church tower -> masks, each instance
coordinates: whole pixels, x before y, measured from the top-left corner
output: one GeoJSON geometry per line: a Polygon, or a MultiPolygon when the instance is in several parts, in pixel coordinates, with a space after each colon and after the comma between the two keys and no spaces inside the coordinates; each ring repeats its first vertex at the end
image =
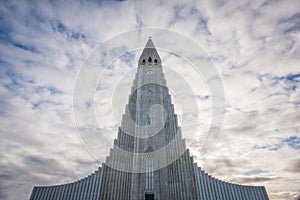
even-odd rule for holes
{"type": "Polygon", "coordinates": [[[116,140],[115,145],[106,161],[112,169],[104,164],[104,170],[110,170],[117,174],[121,177],[125,176],[124,171],[129,172],[130,181],[123,181],[123,183],[115,183],[116,179],[111,180],[106,173],[103,177],[108,179],[102,182],[103,186],[101,192],[103,199],[153,200],[164,199],[197,199],[196,194],[195,176],[193,170],[193,161],[189,154],[189,150],[186,150],[184,142],[181,138],[181,131],[177,123],[177,119],[168,89],[164,75],[161,60],[151,38],[147,42],[147,43],[140,57],[138,64],[137,72],[132,86],[128,104],[126,106],[125,113],[122,118],[122,123],[116,140]],[[116,158],[121,156],[126,157],[126,161],[130,160],[131,168],[126,169],[117,167],[124,164],[120,160],[116,158]],[[109,191],[118,191],[125,194],[131,194],[127,197],[123,196],[119,197],[109,191]],[[131,154],[124,156],[123,151],[131,152],[131,154]],[[121,170],[117,173],[115,169],[121,170]],[[117,163],[112,163],[116,159],[117,163]],[[123,189],[124,184],[127,188],[123,189]],[[168,161],[174,160],[173,163],[168,161]]]}
{"type": "Polygon", "coordinates": [[[30,200],[54,200],[58,199],[65,200],[169,200],[268,200],[268,196],[264,187],[245,186],[226,182],[215,178],[209,175],[194,163],[189,151],[186,147],[181,132],[174,109],[164,75],[161,59],[155,47],[151,38],[149,38],[138,62],[138,66],[129,97],[118,133],[110,152],[105,161],[99,169],[92,174],[83,179],[70,183],[56,186],[34,187],[31,195],[30,200]]]}

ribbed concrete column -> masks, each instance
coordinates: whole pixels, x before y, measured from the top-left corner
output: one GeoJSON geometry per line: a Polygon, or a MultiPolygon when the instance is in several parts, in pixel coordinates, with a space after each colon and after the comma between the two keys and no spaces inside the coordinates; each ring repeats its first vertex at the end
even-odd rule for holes
{"type": "Polygon", "coordinates": [[[263,195],[265,200],[269,200],[265,187],[261,187],[263,192],[263,195]]]}
{"type": "Polygon", "coordinates": [[[80,200],[82,199],[82,192],[84,191],[82,191],[84,184],[84,179],[81,179],[79,185],[78,194],[79,192],[77,199],[80,200]]]}
{"type": "Polygon", "coordinates": [[[54,189],[55,187],[54,192],[54,200],[57,200],[58,199],[58,195],[60,187],[61,186],[55,186],[54,189]]]}
{"type": "Polygon", "coordinates": [[[81,180],[80,180],[76,182],[75,194],[74,199],[75,200],[81,200],[79,198],[80,194],[80,190],[81,180]]]}
{"type": "Polygon", "coordinates": [[[45,186],[44,194],[42,194],[39,198],[39,199],[46,200],[51,200],[49,199],[53,196],[52,189],[53,191],[53,186],[47,186],[46,188],[45,186]]]}
{"type": "Polygon", "coordinates": [[[196,178],[196,183],[197,189],[196,187],[197,191],[197,199],[200,200],[201,200],[200,191],[200,184],[199,173],[198,169],[197,164],[194,163],[194,171],[196,178]]]}
{"type": "Polygon", "coordinates": [[[73,183],[69,183],[68,190],[67,195],[66,193],[66,198],[64,199],[71,200],[71,195],[72,191],[73,183]]]}
{"type": "Polygon", "coordinates": [[[264,198],[262,197],[260,192],[259,187],[255,187],[255,191],[257,196],[257,200],[258,198],[259,200],[264,198]]]}
{"type": "Polygon", "coordinates": [[[97,172],[94,172],[91,177],[92,177],[91,180],[91,186],[89,194],[90,193],[89,199],[94,200],[95,192],[96,192],[95,189],[96,173],[97,172]]]}
{"type": "Polygon", "coordinates": [[[237,185],[238,197],[239,199],[243,199],[243,194],[241,190],[241,185],[237,185]]]}
{"type": "Polygon", "coordinates": [[[61,197],[61,200],[64,200],[69,199],[67,197],[69,190],[70,184],[69,183],[65,185],[65,188],[63,193],[61,197]]]}
{"type": "Polygon", "coordinates": [[[219,200],[219,194],[217,189],[216,182],[214,177],[211,177],[211,181],[213,188],[214,198],[217,200],[219,200]]]}
{"type": "Polygon", "coordinates": [[[259,200],[263,199],[260,195],[258,187],[255,187],[255,191],[257,200],[259,200]]]}
{"type": "Polygon", "coordinates": [[[259,194],[257,190],[257,187],[255,185],[254,190],[256,200],[261,200],[261,196],[260,198],[259,194]]]}
{"type": "Polygon", "coordinates": [[[87,198],[87,193],[89,185],[89,182],[90,176],[89,176],[85,178],[85,181],[83,193],[83,199],[86,200],[87,198]]]}
{"type": "Polygon", "coordinates": [[[255,188],[253,185],[251,188],[252,195],[254,200],[258,199],[257,198],[256,195],[255,188]]]}
{"type": "Polygon", "coordinates": [[[254,187],[252,186],[250,187],[249,187],[251,194],[251,198],[254,200],[256,200],[256,195],[255,194],[254,187]]]}
{"type": "Polygon", "coordinates": [[[93,178],[92,175],[89,175],[87,179],[86,193],[84,197],[85,199],[90,200],[91,198],[91,192],[92,182],[93,178]]]}
{"type": "Polygon", "coordinates": [[[243,196],[241,190],[241,186],[239,185],[235,186],[237,187],[238,199],[243,199],[243,196]]]}
{"type": "Polygon", "coordinates": [[[264,194],[263,193],[263,189],[262,191],[261,187],[256,187],[258,195],[259,195],[260,199],[265,200],[264,194]]]}
{"type": "Polygon", "coordinates": [[[249,186],[249,190],[251,195],[251,198],[254,200],[256,199],[254,192],[253,188],[254,190],[254,187],[253,186],[249,186]]]}
{"type": "Polygon", "coordinates": [[[235,184],[231,184],[232,189],[234,194],[234,200],[239,200],[236,186],[235,184]]]}
{"type": "Polygon", "coordinates": [[[98,170],[97,180],[96,193],[96,200],[99,200],[100,199],[100,195],[101,183],[103,176],[103,172],[102,170],[104,169],[99,167],[98,170]]]}
{"type": "Polygon", "coordinates": [[[37,192],[36,199],[41,199],[42,196],[44,191],[42,193],[42,187],[37,187],[37,192]]]}
{"type": "Polygon", "coordinates": [[[65,200],[66,198],[66,196],[68,192],[68,188],[69,184],[65,184],[63,187],[63,190],[61,195],[60,196],[60,200],[65,200]]]}
{"type": "Polygon", "coordinates": [[[54,196],[53,194],[53,200],[56,200],[57,198],[58,190],[58,186],[52,186],[53,188],[53,192],[54,196]]]}
{"type": "Polygon", "coordinates": [[[48,199],[50,199],[48,200],[53,199],[54,195],[53,187],[52,186],[48,188],[49,194],[48,195],[48,199]]]}
{"type": "Polygon", "coordinates": [[[70,200],[73,200],[75,195],[75,191],[76,187],[75,189],[76,185],[74,181],[73,183],[71,183],[70,197],[70,200]]]}
{"type": "Polygon", "coordinates": [[[36,194],[34,198],[37,199],[41,196],[41,191],[40,187],[36,187],[36,194]]]}
{"type": "Polygon", "coordinates": [[[64,185],[60,185],[58,189],[58,194],[56,199],[59,200],[63,199],[62,198],[63,190],[65,189],[65,185],[63,184],[64,185]]]}
{"type": "Polygon", "coordinates": [[[72,185],[72,187],[70,199],[72,199],[73,200],[75,196],[76,184],[76,182],[73,182],[72,185]]]}
{"type": "Polygon", "coordinates": [[[223,198],[221,199],[225,200],[229,198],[227,198],[227,193],[224,186],[224,181],[220,180],[219,183],[220,187],[222,191],[222,194],[223,198]]]}
{"type": "Polygon", "coordinates": [[[228,199],[233,200],[234,200],[233,191],[232,193],[231,187],[231,183],[226,182],[226,185],[228,192],[230,198],[228,199]]]}
{"type": "Polygon", "coordinates": [[[93,177],[91,191],[91,197],[90,198],[91,200],[95,200],[96,196],[96,179],[98,172],[99,171],[95,171],[92,176],[93,177]]]}
{"type": "MultiPolygon", "coordinates": [[[[96,177],[95,186],[93,187],[95,187],[94,191],[95,189],[95,194],[94,199],[97,200],[99,194],[99,198],[102,199],[103,199],[105,193],[103,191],[103,196],[102,194],[102,190],[104,187],[103,188],[101,187],[100,186],[100,181],[102,181],[98,178],[100,177],[100,173],[101,172],[97,172],[96,177]],[[98,193],[97,191],[98,191],[99,188],[101,191],[98,195],[98,193]]],[[[103,181],[104,183],[105,179],[104,179],[106,175],[105,176],[104,169],[102,167],[102,171],[101,173],[104,173],[103,176],[102,182],[103,181]]],[[[105,170],[106,172],[106,169],[105,170]]]]}
{"type": "Polygon", "coordinates": [[[34,200],[35,198],[36,193],[37,195],[36,190],[37,190],[36,187],[34,187],[31,193],[29,200],[34,200]]]}
{"type": "Polygon", "coordinates": [[[84,195],[84,190],[86,182],[85,184],[86,180],[86,178],[82,179],[81,182],[79,191],[80,195],[79,196],[79,200],[82,200],[84,195]]]}
{"type": "MultiPolygon", "coordinates": [[[[103,165],[102,170],[103,176],[102,180],[104,184],[103,185],[101,188],[100,197],[101,199],[105,199],[107,197],[105,197],[107,189],[107,185],[108,179],[107,181],[108,171],[108,167],[105,165],[103,165]]],[[[99,177],[100,174],[98,172],[96,182],[96,192],[98,189],[99,185],[99,181],[100,181],[98,177],[99,177]]],[[[96,200],[97,198],[97,192],[96,194],[96,200]]]]}
{"type": "Polygon", "coordinates": [[[76,199],[76,195],[78,186],[78,181],[72,183],[72,188],[71,199],[74,200],[76,199]]]}
{"type": "Polygon", "coordinates": [[[224,192],[221,185],[221,181],[219,180],[217,180],[217,183],[218,191],[220,191],[219,196],[221,200],[224,200],[225,199],[224,192]]]}
{"type": "Polygon", "coordinates": [[[223,196],[224,200],[225,200],[229,199],[229,195],[225,185],[225,182],[224,181],[220,181],[220,185],[223,192],[223,196]]]}
{"type": "Polygon", "coordinates": [[[80,200],[83,200],[84,199],[84,195],[86,183],[86,180],[88,179],[84,178],[83,177],[81,186],[80,191],[80,197],[79,195],[80,200]]]}
{"type": "MultiPolygon", "coordinates": [[[[98,189],[100,189],[102,192],[102,188],[99,187],[100,178],[99,180],[100,175],[100,171],[96,171],[95,174],[95,182],[93,188],[94,186],[94,189],[93,200],[101,199],[105,199],[103,197],[104,192],[102,195],[99,191],[99,195],[98,193],[98,189]]],[[[102,166],[102,170],[104,170],[101,172],[105,171],[104,166],[102,166]]]]}
{"type": "Polygon", "coordinates": [[[204,200],[206,200],[208,195],[207,185],[205,181],[205,174],[203,170],[200,171],[201,185],[202,195],[201,195],[204,200]]]}
{"type": "Polygon", "coordinates": [[[208,179],[208,176],[206,172],[205,174],[204,170],[202,174],[204,186],[205,186],[205,192],[204,190],[205,194],[205,199],[210,199],[211,198],[210,195],[210,190],[209,183],[207,179],[208,179]]]}
{"type": "Polygon", "coordinates": [[[252,200],[248,190],[248,186],[244,186],[246,196],[247,200],[252,200]]]}
{"type": "Polygon", "coordinates": [[[252,188],[251,186],[251,189],[254,200],[257,200],[258,198],[255,188],[257,188],[253,186],[252,188]]]}
{"type": "Polygon", "coordinates": [[[201,168],[199,168],[198,171],[199,178],[200,192],[200,200],[205,200],[205,191],[204,186],[205,188],[203,181],[204,181],[203,178],[203,174],[201,168]]]}
{"type": "Polygon", "coordinates": [[[213,177],[213,180],[216,193],[216,198],[217,200],[221,200],[222,196],[220,195],[222,195],[220,191],[217,183],[219,181],[217,179],[213,177]]]}
{"type": "Polygon", "coordinates": [[[64,185],[59,185],[58,188],[57,192],[57,196],[56,199],[59,200],[61,199],[61,195],[64,188],[64,185]]]}
{"type": "Polygon", "coordinates": [[[211,183],[210,179],[210,175],[206,174],[206,178],[208,189],[208,196],[210,199],[214,199],[212,186],[211,183]]]}
{"type": "Polygon", "coordinates": [[[232,183],[228,183],[228,185],[230,189],[232,196],[232,200],[237,200],[236,197],[233,184],[232,183]]]}
{"type": "Polygon", "coordinates": [[[47,191],[52,191],[53,190],[53,186],[49,186],[51,187],[42,187],[41,190],[42,195],[41,193],[40,199],[44,200],[48,198],[47,195],[47,191]]]}
{"type": "Polygon", "coordinates": [[[220,194],[219,197],[220,195],[220,200],[224,200],[225,199],[225,195],[221,185],[221,180],[217,179],[217,185],[219,192],[220,190],[220,194]]]}

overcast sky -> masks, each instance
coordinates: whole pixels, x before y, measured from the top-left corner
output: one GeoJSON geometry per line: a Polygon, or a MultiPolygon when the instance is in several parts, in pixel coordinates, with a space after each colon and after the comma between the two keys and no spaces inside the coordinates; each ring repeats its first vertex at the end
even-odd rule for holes
{"type": "MultiPolygon", "coordinates": [[[[100,164],[86,149],[76,131],[72,107],[74,83],[84,61],[95,47],[119,34],[139,28],[154,27],[173,30],[191,39],[202,47],[212,59],[222,79],[225,95],[225,114],[223,130],[214,149],[204,158],[199,153],[201,138],[193,143],[191,149],[198,164],[209,173],[218,178],[240,184],[265,186],[271,199],[300,199],[300,65],[300,4],[299,0],[265,1],[261,0],[235,1],[217,0],[181,1],[80,1],[16,1],[10,0],[0,2],[0,130],[1,135],[0,168],[0,199],[14,200],[27,199],[34,185],[48,185],[66,183],[86,176],[96,170],[100,164]]],[[[134,75],[141,50],[136,50],[124,55],[113,61],[107,84],[114,88],[114,81],[131,71],[134,75]]],[[[103,95],[110,87],[105,87],[95,93],[95,108],[98,122],[101,127],[110,127],[113,134],[108,135],[108,141],[117,136],[116,128],[119,122],[105,114],[110,111],[96,106],[113,100],[103,95]]],[[[204,121],[209,115],[210,92],[205,90],[199,96],[199,113],[204,121]]],[[[168,66],[176,66],[180,73],[186,64],[182,59],[176,58],[166,51],[159,51],[163,61],[168,66]]],[[[108,149],[105,145],[92,147],[104,152],[97,156],[103,158],[107,155],[108,149]]],[[[181,113],[180,106],[176,101],[176,97],[172,96],[176,113],[181,113]]],[[[127,97],[130,91],[128,87],[122,94],[127,97]]],[[[148,38],[140,38],[143,46],[148,38]]],[[[159,46],[159,40],[153,37],[154,43],[159,46]]],[[[168,84],[173,82],[166,75],[168,84]]],[[[203,85],[200,79],[195,85],[203,85]]],[[[124,111],[122,104],[119,110],[124,111]]]]}

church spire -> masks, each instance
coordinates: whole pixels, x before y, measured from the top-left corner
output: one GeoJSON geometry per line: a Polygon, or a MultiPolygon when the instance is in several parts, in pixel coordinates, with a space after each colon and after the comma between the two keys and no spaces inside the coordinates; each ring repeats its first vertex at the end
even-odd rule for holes
{"type": "Polygon", "coordinates": [[[139,61],[139,65],[154,64],[161,64],[161,60],[159,55],[156,49],[151,37],[150,36],[143,51],[140,57],[139,61]]]}
{"type": "Polygon", "coordinates": [[[147,41],[145,49],[146,48],[155,48],[154,44],[152,40],[152,37],[149,37],[148,41],[147,41]]]}

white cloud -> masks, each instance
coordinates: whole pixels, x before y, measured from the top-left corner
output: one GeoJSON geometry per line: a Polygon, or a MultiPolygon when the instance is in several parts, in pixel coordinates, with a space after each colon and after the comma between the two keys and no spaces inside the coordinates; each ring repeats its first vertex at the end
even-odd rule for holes
{"type": "MultiPolygon", "coordinates": [[[[2,2],[0,9],[1,30],[0,35],[0,84],[1,154],[0,171],[1,183],[0,198],[11,199],[27,199],[33,184],[56,184],[74,180],[87,175],[97,168],[98,164],[84,149],[75,130],[71,108],[72,104],[73,86],[79,67],[88,54],[97,44],[118,34],[139,27],[151,27],[168,28],[184,34],[198,42],[211,56],[223,79],[226,97],[225,126],[219,141],[213,151],[203,160],[198,160],[202,168],[218,178],[244,184],[265,185],[272,199],[299,199],[299,180],[299,149],[285,141],[291,137],[300,135],[299,125],[299,78],[290,78],[300,73],[298,53],[300,49],[299,30],[299,1],[252,1],[187,1],[183,3],[179,1],[120,1],[82,2],[66,1],[36,2],[16,1],[2,2]],[[263,173],[248,175],[244,173],[260,169],[263,173]],[[19,186],[13,189],[12,185],[19,186]]],[[[106,83],[111,87],[121,74],[126,73],[132,69],[120,59],[115,61],[113,71],[109,74],[112,78],[106,83]]],[[[169,66],[179,63],[166,52],[162,52],[161,56],[169,66]]],[[[208,118],[210,105],[208,101],[202,103],[199,112],[208,118]]],[[[102,125],[113,127],[112,118],[107,118],[102,125]]],[[[100,91],[107,96],[102,102],[110,103],[109,91],[100,91]]],[[[206,90],[203,94],[195,87],[200,99],[210,94],[206,90]]],[[[138,53],[136,53],[132,65],[136,65],[138,53]]],[[[98,109],[99,115],[109,111],[98,109]]],[[[193,152],[199,153],[195,146],[193,152]]],[[[176,70],[180,73],[180,65],[176,70]]],[[[179,64],[185,66],[184,61],[179,64]]],[[[201,144],[200,140],[194,144],[201,144]]]]}

